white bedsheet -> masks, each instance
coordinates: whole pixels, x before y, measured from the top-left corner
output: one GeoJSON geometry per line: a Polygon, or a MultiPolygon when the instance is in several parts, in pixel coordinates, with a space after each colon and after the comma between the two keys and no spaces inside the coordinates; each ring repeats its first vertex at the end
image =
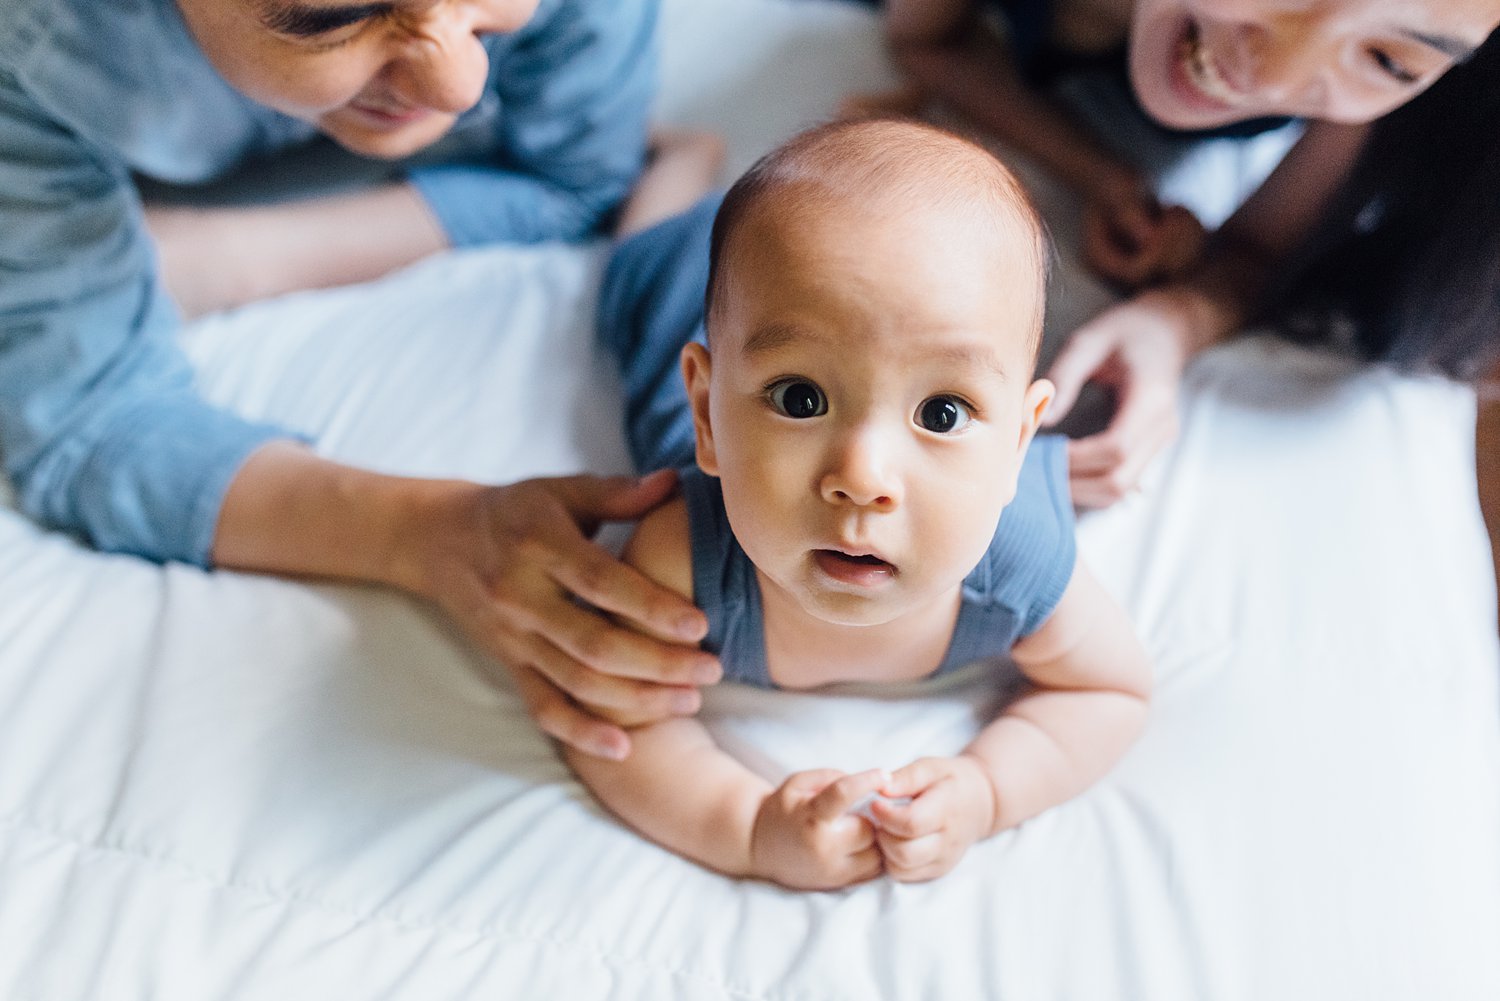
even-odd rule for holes
{"type": "MultiPolygon", "coordinates": [[[[880,882],[838,894],[797,894],[717,877],[639,840],[593,805],[509,695],[480,681],[472,652],[430,611],[377,589],[295,583],[97,555],[0,509],[0,997],[22,1001],[245,998],[856,999],[1493,1001],[1500,996],[1500,669],[1488,548],[1473,490],[1471,393],[1438,380],[1403,378],[1253,338],[1204,357],[1189,374],[1183,435],[1136,498],[1081,523],[1081,550],[1134,617],[1158,663],[1151,728],[1118,769],[1085,796],[980,846],[945,880],[914,887],[880,882]]],[[[213,399],[308,430],[327,453],[389,470],[507,480],[544,472],[624,469],[612,377],[591,353],[589,322],[601,248],[545,247],[448,254],[373,286],[292,297],[198,324],[187,341],[213,399]]],[[[665,118],[727,123],[736,165],[825,111],[840,90],[881,84],[886,72],[867,16],[833,4],[768,0],[668,0],[665,118]]],[[[994,673],[979,672],[923,691],[794,696],[724,688],[708,711],[720,738],[767,768],[879,765],[960,746],[995,694],[994,673]]]]}

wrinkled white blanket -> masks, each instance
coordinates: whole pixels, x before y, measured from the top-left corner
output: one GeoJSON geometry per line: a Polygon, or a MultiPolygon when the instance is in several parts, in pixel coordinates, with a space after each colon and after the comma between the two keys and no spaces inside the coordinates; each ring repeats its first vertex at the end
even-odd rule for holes
{"type": "MultiPolygon", "coordinates": [[[[947,879],[917,887],[875,883],[839,894],[796,894],[713,876],[636,838],[592,804],[509,695],[480,681],[472,652],[431,612],[382,590],[295,583],[98,556],[0,509],[0,996],[18,1001],[308,998],[763,999],[1493,1001],[1500,993],[1500,675],[1488,549],[1474,497],[1471,394],[1441,381],[1403,378],[1252,338],[1202,358],[1187,378],[1183,435],[1135,498],[1080,525],[1082,551],[1136,620],[1158,665],[1151,729],[1114,773],[1083,797],[978,847],[947,879]]],[[[310,431],[327,453],[384,469],[508,480],[543,472],[623,469],[613,378],[593,357],[588,326],[601,249],[548,247],[448,254],[373,286],[291,297],[198,324],[187,341],[212,398],[310,431]]],[[[886,71],[867,15],[835,4],[770,0],[679,0],[667,3],[666,119],[726,124],[737,165],[830,107],[839,91],[883,83],[886,71]]],[[[721,739],[770,768],[892,763],[961,745],[993,696],[995,673],[978,670],[936,689],[799,696],[723,688],[708,710],[721,739]]]]}

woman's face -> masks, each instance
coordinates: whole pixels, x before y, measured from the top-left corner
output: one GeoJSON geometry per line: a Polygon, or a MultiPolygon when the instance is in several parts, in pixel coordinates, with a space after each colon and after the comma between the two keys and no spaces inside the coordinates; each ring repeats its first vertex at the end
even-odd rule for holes
{"type": "Polygon", "coordinates": [[[1349,123],[1370,122],[1413,98],[1485,40],[1500,20],[1500,0],[1137,0],[1132,23],[1130,69],[1133,84],[1145,108],[1162,123],[1177,128],[1203,128],[1266,115],[1284,115],[1349,123]]]}
{"type": "Polygon", "coordinates": [[[532,18],[539,0],[177,0],[186,23],[207,58],[231,85],[256,102],[313,124],[342,145],[364,155],[389,158],[411,154],[443,137],[460,114],[477,103],[488,75],[488,57],[479,40],[486,34],[516,32],[532,18]]]}

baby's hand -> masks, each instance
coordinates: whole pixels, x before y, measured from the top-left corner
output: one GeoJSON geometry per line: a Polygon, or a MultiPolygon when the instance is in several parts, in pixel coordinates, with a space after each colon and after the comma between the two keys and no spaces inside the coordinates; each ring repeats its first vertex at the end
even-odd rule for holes
{"type": "Polygon", "coordinates": [[[877,769],[849,776],[830,768],[793,774],[763,801],[753,824],[750,853],[753,873],[794,889],[835,889],[873,878],[881,872],[881,856],[874,846],[874,831],[865,819],[848,813],[852,805],[881,786],[887,776],[877,769]]]}
{"type": "Polygon", "coordinates": [[[1085,210],[1084,259],[1089,267],[1106,279],[1124,288],[1131,289],[1181,276],[1193,267],[1201,257],[1207,238],[1206,230],[1191,210],[1179,205],[1162,206],[1144,186],[1107,189],[1090,198],[1085,210]]]}
{"type": "Polygon", "coordinates": [[[967,754],[949,758],[923,758],[895,772],[880,790],[884,795],[871,802],[869,808],[878,828],[874,836],[888,874],[897,881],[916,882],[937,878],[954,867],[970,845],[987,836],[992,829],[996,812],[996,793],[982,763],[967,754]],[[901,797],[911,797],[905,806],[896,801],[901,797]]]}

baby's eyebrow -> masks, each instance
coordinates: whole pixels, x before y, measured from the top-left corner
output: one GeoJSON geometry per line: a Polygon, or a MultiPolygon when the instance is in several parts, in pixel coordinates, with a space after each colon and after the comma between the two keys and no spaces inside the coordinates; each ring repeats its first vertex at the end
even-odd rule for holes
{"type": "Polygon", "coordinates": [[[967,368],[981,368],[989,370],[1003,380],[1008,379],[1008,374],[994,351],[982,347],[956,344],[934,346],[923,351],[924,356],[967,368]]]}
{"type": "Polygon", "coordinates": [[[806,331],[784,322],[774,322],[757,329],[748,336],[744,344],[743,353],[748,356],[773,352],[799,340],[816,339],[806,331]]]}

